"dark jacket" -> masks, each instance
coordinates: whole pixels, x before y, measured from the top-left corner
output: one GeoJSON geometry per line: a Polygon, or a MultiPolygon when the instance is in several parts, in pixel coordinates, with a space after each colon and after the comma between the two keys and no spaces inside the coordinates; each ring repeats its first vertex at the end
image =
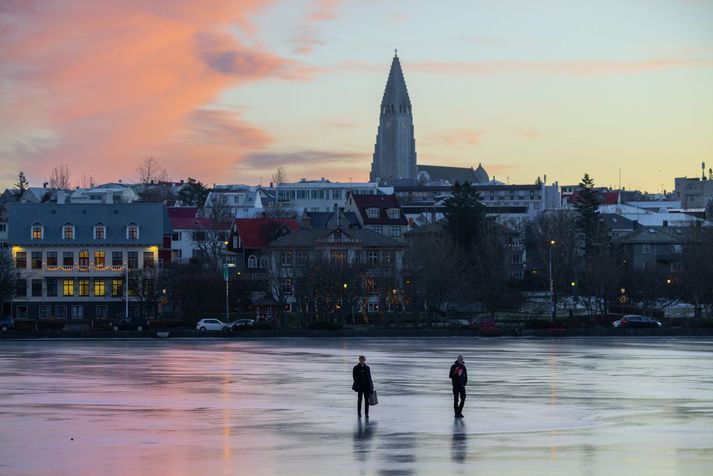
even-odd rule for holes
{"type": "Polygon", "coordinates": [[[449,377],[452,381],[453,388],[459,388],[467,386],[467,371],[465,365],[457,362],[459,361],[455,361],[455,363],[450,367],[449,377]]]}
{"type": "Polygon", "coordinates": [[[369,366],[365,364],[366,365],[356,364],[353,369],[353,384],[352,389],[357,392],[372,392],[374,388],[372,380],[369,366]]]}

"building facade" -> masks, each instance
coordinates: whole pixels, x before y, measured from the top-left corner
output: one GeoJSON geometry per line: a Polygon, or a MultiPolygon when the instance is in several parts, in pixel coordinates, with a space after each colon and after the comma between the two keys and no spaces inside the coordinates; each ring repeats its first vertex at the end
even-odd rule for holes
{"type": "MultiPolygon", "coordinates": [[[[12,304],[12,315],[18,319],[114,319],[125,314],[127,294],[129,315],[153,317],[157,311],[156,304],[146,305],[141,298],[142,292],[126,286],[128,276],[144,271],[150,273],[163,265],[163,260],[170,246],[171,226],[163,204],[157,203],[105,204],[26,204],[18,203],[9,205],[9,217],[12,224],[9,235],[9,241],[16,266],[20,274],[16,296],[12,304]]],[[[150,279],[141,280],[144,286],[151,286],[150,279]]]]}
{"type": "Polygon", "coordinates": [[[392,194],[394,189],[390,187],[381,187],[377,182],[367,182],[363,183],[357,182],[332,182],[323,178],[315,181],[302,179],[299,183],[282,183],[277,186],[277,207],[283,209],[290,209],[299,212],[330,212],[345,206],[349,193],[355,193],[363,195],[392,194]]]}
{"type": "Polygon", "coordinates": [[[348,212],[354,213],[361,227],[398,240],[403,241],[408,230],[408,222],[395,195],[368,195],[350,194],[345,209],[348,212]]]}

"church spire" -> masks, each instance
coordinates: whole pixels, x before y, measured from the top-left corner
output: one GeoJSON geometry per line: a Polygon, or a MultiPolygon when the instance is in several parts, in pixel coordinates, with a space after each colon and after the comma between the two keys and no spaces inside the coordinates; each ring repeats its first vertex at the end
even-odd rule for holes
{"type": "Polygon", "coordinates": [[[396,113],[411,113],[411,104],[405,80],[403,74],[399,59],[397,55],[397,49],[395,52],[381,104],[381,114],[396,113]]]}

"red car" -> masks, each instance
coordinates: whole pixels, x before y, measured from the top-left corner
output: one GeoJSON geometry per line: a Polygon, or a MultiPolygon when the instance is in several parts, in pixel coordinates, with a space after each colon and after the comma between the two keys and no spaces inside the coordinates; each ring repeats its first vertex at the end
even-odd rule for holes
{"type": "Polygon", "coordinates": [[[490,318],[478,318],[472,320],[469,325],[469,327],[478,331],[479,335],[484,336],[503,336],[503,328],[494,320],[490,318]]]}

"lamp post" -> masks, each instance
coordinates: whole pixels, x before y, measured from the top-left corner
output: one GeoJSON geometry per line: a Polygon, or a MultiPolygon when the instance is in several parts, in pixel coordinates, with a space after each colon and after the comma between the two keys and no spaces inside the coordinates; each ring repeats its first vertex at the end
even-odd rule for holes
{"type": "Polygon", "coordinates": [[[554,290],[554,286],[552,266],[552,248],[556,245],[556,241],[553,239],[549,241],[549,259],[548,263],[549,271],[549,281],[550,295],[552,307],[552,319],[554,320],[556,317],[556,304],[554,290]]]}
{"type": "Polygon", "coordinates": [[[229,286],[230,268],[234,268],[236,265],[233,263],[223,263],[223,274],[225,282],[225,293],[226,299],[225,303],[226,315],[226,324],[229,323],[229,286]]]}
{"type": "Polygon", "coordinates": [[[124,288],[125,298],[125,318],[128,319],[129,317],[129,308],[128,293],[129,281],[128,262],[126,267],[125,265],[125,284],[124,288]]]}

